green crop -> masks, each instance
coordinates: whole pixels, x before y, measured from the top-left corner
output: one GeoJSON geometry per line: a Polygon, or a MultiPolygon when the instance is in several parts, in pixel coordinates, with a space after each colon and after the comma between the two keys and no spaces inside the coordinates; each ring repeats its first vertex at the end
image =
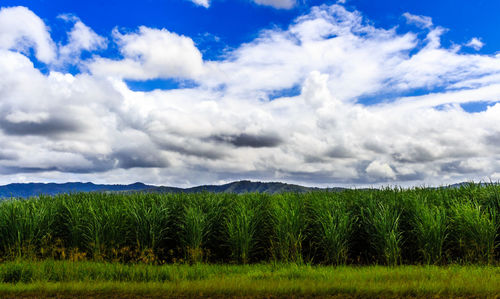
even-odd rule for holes
{"type": "Polygon", "coordinates": [[[338,265],[347,263],[350,239],[353,232],[353,225],[357,218],[353,214],[344,203],[341,197],[333,197],[326,193],[312,193],[310,203],[310,220],[312,225],[312,229],[311,233],[314,237],[318,250],[321,250],[324,262],[338,265]]]}
{"type": "Polygon", "coordinates": [[[252,254],[257,246],[257,229],[262,217],[261,213],[259,209],[261,202],[253,196],[244,196],[235,200],[234,200],[228,208],[226,212],[225,224],[227,231],[227,240],[231,250],[231,254],[234,260],[245,264],[249,262],[252,254]]]}
{"type": "Polygon", "coordinates": [[[429,188],[366,190],[347,190],[340,192],[315,192],[300,194],[287,193],[274,195],[260,194],[215,194],[209,193],[187,194],[97,193],[83,193],[22,199],[8,199],[0,202],[0,261],[20,258],[36,260],[44,259],[137,262],[155,264],[186,262],[241,263],[269,262],[341,264],[448,264],[459,263],[498,264],[500,259],[500,185],[469,184],[456,188],[429,188]]]}

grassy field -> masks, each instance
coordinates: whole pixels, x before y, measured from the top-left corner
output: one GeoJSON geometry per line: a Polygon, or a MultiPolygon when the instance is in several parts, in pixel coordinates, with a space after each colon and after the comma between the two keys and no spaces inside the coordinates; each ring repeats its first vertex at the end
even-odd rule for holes
{"type": "Polygon", "coordinates": [[[0,202],[0,297],[142,297],[286,297],[395,297],[472,297],[498,298],[500,294],[500,186],[471,184],[458,188],[428,188],[368,190],[348,190],[340,192],[315,192],[300,194],[154,194],[131,193],[127,194],[84,193],[26,199],[13,199],[0,202]]]}
{"type": "Polygon", "coordinates": [[[500,186],[471,184],[460,188],[430,188],[367,190],[348,190],[341,192],[314,192],[302,194],[191,194],[119,194],[85,193],[46,197],[0,201],[0,261],[21,258],[35,260],[49,259],[78,261],[82,260],[156,264],[187,262],[232,263],[242,264],[268,262],[338,265],[351,264],[357,265],[446,264],[499,264],[500,186]]]}
{"type": "Polygon", "coordinates": [[[364,297],[369,298],[414,297],[429,298],[482,297],[497,298],[500,294],[500,268],[489,266],[401,266],[395,267],[373,266],[360,267],[346,266],[317,266],[282,264],[229,265],[183,264],[157,266],[149,265],[126,265],[119,263],[76,262],[47,260],[40,262],[16,261],[0,264],[0,297],[58,296],[105,297],[170,297],[277,297],[364,297]]]}

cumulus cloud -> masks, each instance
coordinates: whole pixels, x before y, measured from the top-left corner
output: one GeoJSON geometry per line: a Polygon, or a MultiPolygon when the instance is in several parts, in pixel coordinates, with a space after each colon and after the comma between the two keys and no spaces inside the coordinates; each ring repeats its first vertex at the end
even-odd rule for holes
{"type": "Polygon", "coordinates": [[[58,17],[68,22],[72,22],[74,24],[72,30],[68,34],[68,42],[66,45],[59,47],[60,61],[62,63],[78,59],[82,51],[93,51],[102,49],[106,48],[107,40],[97,34],[90,28],[83,23],[78,17],[70,15],[61,15],[58,17]]]}
{"type": "Polygon", "coordinates": [[[261,5],[270,6],[279,9],[290,9],[294,7],[297,3],[296,4],[296,0],[252,0],[257,4],[261,5]]]}
{"type": "Polygon", "coordinates": [[[475,50],[481,50],[479,49],[483,48],[484,44],[481,40],[475,37],[474,37],[465,45],[468,47],[470,47],[474,49],[475,50]]]}
{"type": "Polygon", "coordinates": [[[394,179],[396,176],[394,172],[390,166],[386,163],[385,163],[378,161],[372,161],[366,168],[366,173],[371,177],[376,178],[374,179],[380,178],[385,179],[389,178],[390,179],[394,179]]]}
{"type": "Polygon", "coordinates": [[[0,49],[6,49],[15,50],[27,54],[30,48],[34,48],[36,53],[36,58],[42,62],[49,63],[53,61],[56,57],[55,46],[51,38],[47,28],[41,19],[26,7],[14,7],[10,8],[4,8],[0,9],[0,49]]]}
{"type": "Polygon", "coordinates": [[[112,32],[116,42],[119,46],[124,58],[123,60],[114,60],[106,58],[96,58],[94,62],[89,65],[91,72],[97,75],[130,79],[145,80],[155,78],[195,78],[203,72],[203,63],[202,56],[191,38],[173,33],[165,29],[155,29],[141,26],[137,33],[123,34],[116,29],[112,32]]]}
{"type": "Polygon", "coordinates": [[[83,24],[69,32],[69,44],[61,45],[52,41],[44,23],[26,8],[3,8],[0,17],[20,12],[38,22],[29,34],[16,27],[0,27],[0,144],[0,182],[86,180],[111,183],[143,182],[183,186],[241,179],[278,180],[312,185],[441,184],[473,179],[497,178],[500,171],[500,130],[497,125],[500,114],[500,55],[467,54],[456,47],[446,48],[441,43],[443,28],[435,27],[429,19],[408,14],[406,18],[418,23],[425,37],[416,32],[399,33],[394,29],[377,28],[365,20],[360,12],[347,10],[339,5],[322,5],[295,19],[288,28],[262,30],[256,39],[226,52],[223,60],[205,61],[191,38],[163,29],[140,27],[128,34],[114,30],[109,39],[119,50],[122,57],[108,57],[96,51],[105,46],[104,40],[83,24]],[[44,48],[54,53],[92,51],[93,58],[77,62],[82,69],[81,73],[71,74],[58,68],[44,74],[34,67],[27,50],[44,48]],[[196,80],[196,87],[136,92],[127,87],[126,79],[145,80],[158,78],[180,78],[196,80]],[[474,102],[489,103],[484,111],[468,114],[460,104],[474,102]]]}

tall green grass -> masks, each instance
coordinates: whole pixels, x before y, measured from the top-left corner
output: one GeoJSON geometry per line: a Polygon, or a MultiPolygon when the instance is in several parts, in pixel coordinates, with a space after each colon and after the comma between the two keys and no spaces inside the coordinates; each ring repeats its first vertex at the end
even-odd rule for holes
{"type": "Polygon", "coordinates": [[[332,197],[327,193],[314,193],[310,201],[310,209],[311,233],[314,237],[314,241],[322,256],[322,261],[328,264],[342,265],[347,262],[349,250],[349,245],[353,231],[353,226],[357,218],[348,208],[341,197],[332,197]]]}
{"type": "Polygon", "coordinates": [[[444,243],[447,236],[448,227],[446,210],[442,207],[433,205],[421,198],[421,200],[417,201],[414,209],[412,222],[413,226],[413,231],[415,235],[419,253],[422,254],[423,262],[427,264],[436,264],[440,263],[443,257],[443,253],[444,243]]]}
{"type": "Polygon", "coordinates": [[[396,265],[400,262],[401,254],[401,250],[402,234],[399,229],[400,213],[393,204],[386,202],[381,202],[372,200],[368,202],[367,206],[363,209],[361,215],[367,230],[369,237],[369,241],[372,247],[375,251],[379,262],[388,265],[396,265]]]}
{"type": "Polygon", "coordinates": [[[159,198],[150,194],[144,194],[144,195],[137,197],[136,200],[128,200],[124,202],[126,219],[129,220],[130,226],[130,232],[135,240],[136,247],[142,252],[151,251],[151,253],[158,255],[162,253],[161,250],[162,243],[169,238],[168,234],[169,230],[169,224],[171,209],[167,201],[159,200],[159,198]]]}
{"type": "Polygon", "coordinates": [[[125,216],[126,202],[124,197],[114,197],[99,193],[93,194],[89,193],[87,194],[83,193],[75,196],[64,197],[63,206],[66,213],[64,216],[65,221],[68,225],[69,238],[71,241],[71,247],[85,250],[96,260],[101,260],[111,253],[108,252],[115,248],[120,248],[125,245],[129,231],[129,224],[125,216]]]}
{"type": "Polygon", "coordinates": [[[243,196],[237,200],[233,201],[226,211],[225,225],[227,232],[227,241],[230,247],[231,253],[233,260],[240,262],[245,264],[249,262],[257,246],[258,239],[256,235],[258,227],[261,223],[262,216],[259,208],[261,203],[255,197],[249,196],[243,196]]]}
{"type": "Polygon", "coordinates": [[[302,248],[305,237],[307,222],[306,218],[304,197],[296,194],[290,194],[286,195],[277,195],[270,210],[270,219],[273,230],[273,236],[271,240],[271,250],[274,259],[285,262],[295,262],[300,263],[303,261],[302,248]]]}
{"type": "Polygon", "coordinates": [[[256,194],[144,194],[138,193],[122,194],[84,193],[25,199],[4,200],[0,202],[0,260],[13,260],[17,258],[138,262],[158,264],[186,261],[191,263],[208,262],[252,263],[266,261],[299,263],[346,264],[439,264],[462,263],[498,264],[500,260],[500,186],[471,184],[456,188],[429,188],[366,190],[348,190],[341,192],[315,192],[304,194],[280,194],[276,195],[256,194]]]}
{"type": "Polygon", "coordinates": [[[208,242],[214,239],[216,234],[220,233],[217,228],[218,221],[221,221],[221,215],[223,208],[223,197],[218,196],[208,193],[203,193],[199,196],[187,196],[183,203],[183,216],[180,220],[180,238],[186,257],[190,262],[197,263],[209,258],[211,253],[208,246],[208,242]]]}
{"type": "Polygon", "coordinates": [[[39,202],[31,201],[20,201],[10,201],[3,203],[0,207],[0,247],[6,257],[28,257],[34,255],[37,247],[39,247],[42,241],[50,235],[50,229],[53,224],[53,206],[48,204],[46,200],[40,200],[39,202]]]}
{"type": "Polygon", "coordinates": [[[452,209],[453,215],[452,222],[452,226],[455,231],[455,240],[465,262],[472,262],[489,263],[493,262],[494,256],[494,251],[498,244],[495,244],[499,227],[498,219],[496,215],[496,211],[490,208],[485,208],[475,202],[467,202],[457,201],[452,209]]]}

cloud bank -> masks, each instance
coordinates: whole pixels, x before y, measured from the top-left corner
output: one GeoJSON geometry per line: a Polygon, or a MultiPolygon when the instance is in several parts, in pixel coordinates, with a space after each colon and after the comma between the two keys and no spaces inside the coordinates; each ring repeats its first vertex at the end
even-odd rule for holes
{"type": "Polygon", "coordinates": [[[61,45],[53,41],[45,23],[26,7],[3,8],[0,13],[0,182],[89,180],[106,183],[125,183],[139,181],[156,184],[186,186],[242,179],[277,180],[319,186],[397,184],[401,185],[430,184],[437,185],[471,179],[496,179],[500,171],[500,55],[466,54],[459,46],[443,47],[440,39],[445,29],[433,25],[431,20],[421,16],[404,15],[423,32],[397,33],[395,29],[374,28],[358,11],[349,11],[340,5],[314,7],[308,14],[298,17],[287,29],[264,29],[255,40],[228,51],[221,60],[206,61],[192,39],[162,28],[141,27],[126,33],[115,30],[107,37],[101,37],[77,18],[68,18],[75,25],[68,33],[68,44],[61,45]],[[147,80],[151,79],[188,80],[195,83],[190,87],[138,92],[130,89],[126,80],[147,80]],[[98,51],[110,44],[118,47],[121,57],[101,56],[98,51]],[[463,104],[481,102],[485,109],[472,113],[464,111],[463,104]],[[45,74],[34,66],[34,60],[45,64],[51,70],[45,74]],[[64,69],[65,65],[77,66],[81,71],[74,75],[64,69]],[[80,59],[81,51],[93,53],[89,59],[80,59]]]}

